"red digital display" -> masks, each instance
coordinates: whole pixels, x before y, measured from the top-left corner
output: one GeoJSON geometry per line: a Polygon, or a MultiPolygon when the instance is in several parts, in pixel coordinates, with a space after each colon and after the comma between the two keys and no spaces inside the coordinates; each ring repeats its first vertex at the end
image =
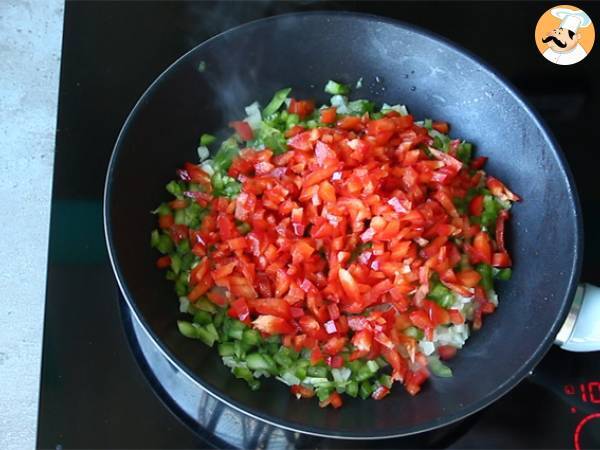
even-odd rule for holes
{"type": "Polygon", "coordinates": [[[578,389],[573,385],[564,385],[564,391],[566,395],[574,395],[577,393],[579,394],[582,402],[600,404],[600,381],[589,381],[591,382],[583,383],[579,384],[578,389]]]}
{"type": "Polygon", "coordinates": [[[596,421],[600,419],[600,413],[593,413],[595,414],[590,414],[583,418],[579,423],[576,428],[574,435],[574,446],[575,450],[583,450],[581,441],[582,439],[582,433],[585,425],[591,422],[595,419],[596,421]]]}
{"type": "MultiPolygon", "coordinates": [[[[600,381],[589,381],[575,385],[571,384],[565,385],[563,389],[565,394],[571,396],[577,396],[583,402],[589,404],[600,404],[600,381]]],[[[594,428],[600,425],[600,413],[593,413],[587,415],[580,420],[576,427],[574,434],[574,446],[575,450],[583,450],[589,447],[589,442],[585,442],[590,440],[591,422],[594,428]]],[[[570,409],[571,413],[576,413],[577,409],[573,405],[570,409]]]]}

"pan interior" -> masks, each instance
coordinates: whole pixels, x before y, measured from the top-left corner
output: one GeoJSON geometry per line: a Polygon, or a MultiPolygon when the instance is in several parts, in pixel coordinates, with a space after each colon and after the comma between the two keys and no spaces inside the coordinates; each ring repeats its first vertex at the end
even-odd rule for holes
{"type": "Polygon", "coordinates": [[[494,400],[521,379],[548,348],[565,311],[579,266],[579,222],[577,201],[561,155],[536,118],[512,91],[488,69],[456,47],[412,27],[369,16],[321,13],[283,16],[253,23],[223,34],[195,48],[167,70],[142,97],[129,118],[118,141],[109,170],[105,206],[109,246],[119,282],[130,305],[169,356],[204,387],[238,408],[284,427],[345,437],[388,437],[422,431],[457,420],[494,400]],[[500,304],[496,313],[486,318],[482,331],[475,333],[451,364],[455,377],[448,379],[432,378],[419,396],[411,397],[399,387],[384,401],[348,400],[341,410],[320,409],[314,401],[296,401],[281,382],[265,382],[262,389],[252,393],[243,382],[232,378],[214,350],[180,336],[175,325],[179,310],[171,285],[154,266],[156,255],[149,245],[149,236],[157,218],[149,213],[168,195],[163,188],[185,161],[197,161],[196,150],[200,134],[225,129],[227,122],[244,116],[243,107],[258,99],[264,106],[275,90],[289,86],[297,98],[329,99],[321,90],[328,78],[354,84],[362,76],[364,86],[353,93],[353,98],[369,98],[379,103],[404,103],[417,118],[430,117],[452,123],[451,135],[473,142],[479,154],[491,157],[486,170],[504,181],[525,200],[513,208],[509,244],[515,262],[512,281],[498,285],[500,304]]]}

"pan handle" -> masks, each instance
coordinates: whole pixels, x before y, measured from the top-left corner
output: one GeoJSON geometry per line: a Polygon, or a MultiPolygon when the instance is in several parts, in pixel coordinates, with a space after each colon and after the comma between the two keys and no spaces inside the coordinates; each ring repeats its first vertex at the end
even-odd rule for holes
{"type": "Polygon", "coordinates": [[[600,350],[600,288],[589,284],[581,284],[578,287],[569,313],[563,325],[559,331],[556,338],[555,343],[565,350],[577,352],[588,352],[600,350]]]}

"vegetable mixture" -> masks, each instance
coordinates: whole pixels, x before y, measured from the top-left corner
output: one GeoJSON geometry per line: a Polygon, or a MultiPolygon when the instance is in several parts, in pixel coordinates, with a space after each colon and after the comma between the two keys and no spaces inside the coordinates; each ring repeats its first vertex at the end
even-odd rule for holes
{"type": "Polygon", "coordinates": [[[183,336],[214,346],[235,377],[245,380],[252,389],[259,389],[262,377],[274,377],[288,385],[295,397],[318,397],[320,406],[341,407],[343,395],[381,400],[396,381],[414,396],[429,376],[452,377],[451,369],[445,363],[463,346],[471,331],[480,329],[484,315],[492,313],[498,304],[493,281],[511,278],[511,260],[505,246],[505,231],[511,203],[521,200],[500,181],[484,172],[485,156],[474,157],[472,144],[448,137],[449,124],[428,119],[417,123],[402,105],[376,107],[370,100],[348,100],[349,87],[330,80],[324,90],[333,95],[329,104],[316,109],[314,101],[289,98],[291,89],[280,89],[262,110],[258,102],[246,107],[246,119],[229,124],[236,133],[221,142],[212,159],[208,159],[217,138],[202,134],[198,151],[202,164],[186,163],[166,188],[174,199],[157,207],[159,229],[152,232],[151,243],[162,255],[156,263],[174,283],[184,318],[177,323],[183,336]]]}

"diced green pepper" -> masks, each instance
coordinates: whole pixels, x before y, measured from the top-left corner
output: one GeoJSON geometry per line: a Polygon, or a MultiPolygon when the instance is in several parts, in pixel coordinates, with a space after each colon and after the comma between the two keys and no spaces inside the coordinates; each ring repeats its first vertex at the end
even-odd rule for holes
{"type": "Polygon", "coordinates": [[[174,271],[168,270],[166,273],[165,278],[170,281],[174,281],[177,279],[177,275],[172,272],[174,271]]]}
{"type": "Polygon", "coordinates": [[[463,163],[468,164],[470,161],[472,157],[472,144],[467,142],[463,142],[458,145],[457,151],[457,155],[458,159],[462,161],[463,163]]]}
{"type": "Polygon", "coordinates": [[[212,323],[212,315],[209,313],[205,311],[199,310],[194,315],[193,321],[201,325],[206,325],[210,323],[212,323]]]}
{"type": "Polygon", "coordinates": [[[278,351],[278,353],[280,353],[291,359],[292,361],[296,361],[297,360],[299,356],[298,352],[297,352],[290,348],[283,346],[281,346],[278,351]]]}
{"type": "Polygon", "coordinates": [[[271,149],[275,155],[283,153],[287,150],[286,139],[282,131],[270,125],[263,121],[257,133],[256,141],[263,144],[266,147],[271,149]]]}
{"type": "Polygon", "coordinates": [[[310,365],[309,361],[305,359],[298,359],[294,364],[293,369],[294,373],[298,378],[302,380],[307,377],[308,373],[307,374],[307,369],[310,365]]]}
{"type": "Polygon", "coordinates": [[[368,369],[370,370],[372,374],[374,374],[379,370],[379,366],[376,361],[372,360],[368,360],[366,364],[368,369]]]}
{"type": "Polygon", "coordinates": [[[237,320],[233,320],[230,325],[230,327],[228,331],[228,335],[229,337],[237,340],[241,340],[243,336],[244,330],[248,327],[242,322],[237,320]]]}
{"type": "Polygon", "coordinates": [[[170,256],[171,262],[171,269],[175,274],[179,274],[181,267],[181,258],[178,254],[174,254],[170,256]]]}
{"type": "Polygon", "coordinates": [[[190,245],[188,239],[184,239],[180,240],[176,247],[176,249],[177,253],[183,256],[189,252],[190,252],[190,245]]]}
{"type": "Polygon", "coordinates": [[[245,367],[234,367],[232,372],[236,378],[242,379],[246,381],[252,390],[257,390],[260,386],[260,381],[254,378],[251,371],[245,367]]]}
{"type": "Polygon", "coordinates": [[[246,355],[246,349],[241,340],[236,340],[233,342],[234,348],[234,354],[237,358],[242,359],[244,359],[246,355]]]}
{"type": "Polygon", "coordinates": [[[177,321],[177,325],[180,333],[185,337],[194,339],[198,338],[197,331],[197,330],[193,325],[192,323],[185,321],[179,320],[181,321],[177,321]]]}
{"type": "Polygon", "coordinates": [[[317,366],[312,366],[308,367],[307,371],[309,376],[313,377],[326,378],[328,373],[328,369],[324,366],[316,365],[317,366]]]}
{"type": "Polygon", "coordinates": [[[240,192],[241,188],[241,184],[236,180],[228,176],[223,173],[218,171],[211,177],[211,181],[213,188],[213,194],[216,196],[223,196],[231,198],[235,196],[240,192]]]}
{"type": "Polygon", "coordinates": [[[375,359],[375,360],[379,367],[380,368],[384,368],[388,366],[388,364],[386,360],[382,357],[380,356],[375,359]]]}
{"type": "Polygon", "coordinates": [[[424,335],[423,331],[416,327],[412,326],[406,328],[403,332],[405,335],[415,339],[419,340],[423,339],[424,335]]]}
{"type": "Polygon", "coordinates": [[[166,186],[166,190],[173,195],[179,199],[183,199],[183,189],[182,185],[178,182],[174,180],[169,182],[166,186]]]}
{"type": "Polygon", "coordinates": [[[259,332],[256,330],[249,328],[244,330],[242,335],[242,339],[244,343],[250,346],[254,346],[258,345],[261,341],[262,339],[259,332]]]}
{"type": "Polygon", "coordinates": [[[492,266],[487,264],[481,263],[476,266],[476,270],[481,276],[480,284],[483,286],[486,291],[493,289],[493,275],[492,266]]]}
{"type": "Polygon", "coordinates": [[[379,383],[389,389],[392,387],[393,381],[390,375],[384,374],[383,374],[379,377],[378,381],[379,383]]]}
{"type": "Polygon", "coordinates": [[[378,370],[373,370],[366,364],[359,368],[354,377],[355,380],[360,382],[372,377],[376,372],[378,370]]]}
{"type": "Polygon", "coordinates": [[[434,129],[428,130],[428,133],[434,140],[433,147],[434,147],[445,152],[448,152],[451,139],[445,134],[441,133],[434,129]]]}
{"type": "Polygon", "coordinates": [[[370,397],[374,390],[373,386],[370,382],[365,380],[360,383],[359,394],[362,399],[366,399],[370,397]]]}
{"type": "Polygon", "coordinates": [[[451,369],[440,361],[438,357],[428,357],[428,367],[433,374],[440,377],[448,378],[453,376],[451,369]]]}
{"type": "Polygon", "coordinates": [[[319,386],[320,387],[316,388],[315,392],[320,402],[327,400],[333,392],[333,387],[319,386]]]}
{"type": "Polygon", "coordinates": [[[272,370],[272,366],[270,366],[264,356],[259,353],[251,353],[246,356],[246,362],[249,369],[254,370],[265,370],[267,371],[272,370]]]}
{"type": "MultiPolygon", "coordinates": [[[[216,313],[214,317],[213,322],[216,327],[221,327],[223,323],[225,316],[226,313],[225,308],[219,308],[216,313]]],[[[198,306],[198,302],[196,302],[195,306],[198,306]]]]}
{"type": "Polygon", "coordinates": [[[277,112],[284,103],[286,99],[291,91],[291,88],[285,88],[276,92],[271,100],[263,110],[262,115],[263,117],[267,117],[277,112]]]}
{"type": "Polygon", "coordinates": [[[159,216],[163,216],[172,214],[172,211],[168,205],[169,204],[163,203],[160,206],[153,211],[154,214],[158,214],[159,216]]]}
{"type": "Polygon", "coordinates": [[[268,370],[273,374],[277,374],[277,365],[275,361],[271,355],[267,354],[262,354],[263,358],[266,362],[269,368],[268,370]]]}
{"type": "Polygon", "coordinates": [[[208,134],[202,134],[200,140],[200,145],[203,146],[208,146],[215,142],[216,141],[216,137],[214,135],[208,134]]]}
{"type": "Polygon", "coordinates": [[[346,394],[354,398],[358,395],[359,386],[358,382],[354,381],[350,381],[347,385],[345,389],[346,394]]]}
{"type": "Polygon", "coordinates": [[[152,248],[157,248],[159,244],[160,240],[160,234],[158,230],[153,230],[151,233],[150,244],[152,248]]]}
{"type": "Polygon", "coordinates": [[[285,368],[289,367],[293,364],[293,360],[287,355],[280,352],[279,352],[274,355],[274,360],[281,366],[285,368]]]}
{"type": "Polygon", "coordinates": [[[489,195],[484,195],[483,205],[484,209],[481,216],[481,224],[486,227],[492,229],[490,228],[494,227],[499,213],[502,208],[496,201],[493,196],[489,195]]]}
{"type": "Polygon", "coordinates": [[[215,340],[219,340],[219,334],[214,324],[210,323],[205,326],[205,327],[209,333],[213,336],[215,340]]]}
{"type": "Polygon", "coordinates": [[[197,228],[200,224],[202,219],[206,214],[207,210],[198,204],[193,202],[185,208],[176,210],[175,212],[174,219],[175,223],[179,224],[183,224],[193,229],[197,228]]]}
{"type": "Polygon", "coordinates": [[[158,243],[156,245],[157,250],[161,253],[164,254],[168,254],[172,252],[173,250],[173,243],[171,239],[168,235],[163,233],[159,237],[158,243]]]}
{"type": "Polygon", "coordinates": [[[223,357],[224,356],[230,356],[234,355],[234,346],[232,343],[226,342],[225,343],[221,343],[218,347],[219,355],[223,357]]]}
{"type": "Polygon", "coordinates": [[[300,122],[300,118],[299,115],[295,114],[289,114],[286,119],[286,128],[291,128],[296,125],[300,122]]]}
{"type": "Polygon", "coordinates": [[[326,84],[324,88],[324,91],[329,94],[334,95],[345,95],[349,93],[351,88],[347,85],[331,80],[329,80],[326,84]]]}
{"type": "Polygon", "coordinates": [[[352,372],[354,374],[358,373],[359,369],[362,367],[363,363],[359,360],[354,360],[346,363],[346,367],[348,367],[352,372]]]}
{"type": "Polygon", "coordinates": [[[373,112],[374,108],[374,103],[368,100],[360,99],[359,100],[355,100],[348,103],[348,108],[351,114],[356,115],[360,115],[373,112]]]}
{"type": "Polygon", "coordinates": [[[214,304],[204,297],[202,297],[196,301],[194,305],[197,309],[208,312],[208,313],[213,314],[217,311],[217,307],[214,304]]]}
{"type": "Polygon", "coordinates": [[[179,297],[186,296],[188,292],[188,285],[187,280],[184,279],[180,276],[175,282],[174,288],[176,293],[179,297]]]}
{"type": "Polygon", "coordinates": [[[174,222],[177,224],[181,225],[185,224],[185,214],[183,209],[179,209],[175,211],[174,216],[174,222]]]}
{"type": "Polygon", "coordinates": [[[182,271],[188,271],[190,270],[192,265],[196,262],[198,258],[192,253],[188,252],[189,253],[185,253],[182,257],[181,268],[182,271]]]}
{"type": "Polygon", "coordinates": [[[435,300],[438,304],[444,308],[447,308],[453,305],[454,301],[454,294],[440,282],[433,282],[427,297],[435,300]]]}
{"type": "Polygon", "coordinates": [[[265,338],[265,342],[269,344],[277,344],[277,345],[281,344],[281,337],[278,335],[272,335],[265,338]]]}
{"type": "Polygon", "coordinates": [[[231,164],[233,159],[239,152],[239,147],[235,137],[231,137],[223,141],[219,149],[213,158],[213,164],[216,171],[226,171],[231,164]]]}
{"type": "Polygon", "coordinates": [[[501,269],[496,273],[495,278],[499,280],[506,281],[510,280],[512,275],[512,271],[511,268],[503,268],[505,269],[501,269]]]}

